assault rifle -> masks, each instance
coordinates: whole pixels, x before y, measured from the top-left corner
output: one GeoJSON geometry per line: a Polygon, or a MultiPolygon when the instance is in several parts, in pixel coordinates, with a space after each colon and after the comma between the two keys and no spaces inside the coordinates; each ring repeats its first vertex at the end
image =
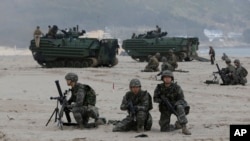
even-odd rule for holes
{"type": "Polygon", "coordinates": [[[55,121],[56,123],[58,119],[58,125],[60,129],[63,129],[63,125],[76,125],[72,123],[71,122],[70,111],[67,107],[67,99],[66,95],[70,90],[70,89],[65,91],[64,94],[62,93],[60,85],[58,80],[55,81],[59,95],[58,97],[50,97],[51,100],[57,100],[57,105],[54,111],[48,121],[46,125],[46,127],[55,113],[55,121]],[[62,119],[63,115],[63,113],[65,113],[68,123],[63,123],[62,119]],[[60,111],[59,112],[58,103],[60,103],[61,107],[60,111]]]}
{"type": "Polygon", "coordinates": [[[129,100],[128,103],[128,111],[131,118],[133,118],[134,122],[136,117],[136,115],[135,117],[136,113],[136,110],[134,106],[133,105],[132,100],[129,100]]]}
{"type": "MultiPolygon", "coordinates": [[[[186,70],[178,69],[180,70],[175,70],[171,72],[179,72],[188,73],[190,71],[184,71],[186,70]]],[[[164,71],[160,71],[156,76],[155,74],[155,79],[158,80],[157,77],[157,76],[161,76],[163,72],[164,71]]]]}
{"type": "Polygon", "coordinates": [[[171,112],[175,115],[176,115],[176,116],[178,120],[179,121],[180,121],[179,118],[178,114],[172,105],[169,101],[168,98],[163,98],[162,94],[161,97],[160,97],[164,105],[169,109],[170,109],[171,112]]]}

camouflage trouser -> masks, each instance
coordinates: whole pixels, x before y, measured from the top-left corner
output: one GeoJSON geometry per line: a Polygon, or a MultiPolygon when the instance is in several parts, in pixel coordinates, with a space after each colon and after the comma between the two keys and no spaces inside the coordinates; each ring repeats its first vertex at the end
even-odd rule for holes
{"type": "Polygon", "coordinates": [[[158,66],[154,65],[149,66],[147,65],[144,70],[144,72],[154,72],[159,71],[159,70],[158,66]]]}
{"type": "Polygon", "coordinates": [[[99,116],[98,108],[94,106],[89,105],[89,106],[76,107],[72,108],[72,112],[76,121],[79,125],[86,125],[88,122],[90,117],[96,120],[100,117],[99,116]]]}
{"type": "Polygon", "coordinates": [[[178,68],[178,66],[177,62],[175,62],[171,64],[171,69],[174,70],[177,68],[178,68]]]}
{"type": "Polygon", "coordinates": [[[214,54],[213,56],[212,54],[210,57],[211,64],[214,64],[215,58],[214,54]]]}
{"type": "Polygon", "coordinates": [[[137,130],[138,127],[143,127],[144,125],[144,130],[148,131],[151,130],[152,124],[152,117],[150,113],[147,113],[143,111],[138,111],[140,112],[137,112],[135,119],[129,116],[128,116],[124,119],[118,123],[117,123],[113,129],[113,132],[123,131],[136,130],[137,130]]]}
{"type": "Polygon", "coordinates": [[[233,78],[229,76],[225,75],[224,77],[223,75],[224,83],[222,83],[226,85],[235,84],[235,82],[233,78]]]}
{"type": "MultiPolygon", "coordinates": [[[[162,131],[169,131],[170,129],[170,120],[172,112],[168,110],[167,111],[164,107],[165,110],[160,110],[161,113],[159,123],[161,130],[162,131]]],[[[178,121],[182,126],[186,125],[188,121],[187,120],[184,107],[183,105],[177,105],[176,107],[176,111],[178,114],[178,121]]]]}
{"type": "Polygon", "coordinates": [[[236,84],[240,84],[245,85],[247,83],[247,79],[245,77],[241,77],[237,76],[235,78],[235,82],[236,84]]]}

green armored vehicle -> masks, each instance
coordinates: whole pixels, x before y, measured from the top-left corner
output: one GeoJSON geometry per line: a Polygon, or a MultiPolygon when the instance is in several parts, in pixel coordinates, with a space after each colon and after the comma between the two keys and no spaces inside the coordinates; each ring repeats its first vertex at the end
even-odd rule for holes
{"type": "MultiPolygon", "coordinates": [[[[74,32],[69,33],[62,30],[63,33],[59,34],[55,31],[54,33],[48,34],[44,37],[41,37],[39,47],[36,47],[35,40],[31,40],[29,49],[31,50],[34,60],[43,67],[49,67],[47,68],[56,67],[73,67],[77,68],[86,67],[91,67],[106,66],[110,67],[114,66],[118,63],[118,59],[116,58],[117,50],[119,47],[117,39],[105,39],[99,40],[96,38],[90,38],[82,37],[84,38],[79,38],[80,33],[72,33],[74,32]]],[[[57,30],[58,28],[53,26],[52,30],[57,30]]]]}
{"type": "Polygon", "coordinates": [[[166,58],[170,54],[171,50],[172,50],[177,57],[178,61],[184,61],[182,60],[189,61],[198,58],[197,53],[199,43],[199,39],[196,37],[189,38],[179,37],[165,37],[167,34],[167,32],[162,32],[158,33],[155,31],[150,31],[145,34],[141,34],[137,36],[134,33],[131,39],[124,40],[122,46],[129,56],[130,56],[135,60],[142,62],[147,61],[148,59],[148,55],[155,55],[158,51],[161,55],[161,57],[165,56],[166,58]]]}

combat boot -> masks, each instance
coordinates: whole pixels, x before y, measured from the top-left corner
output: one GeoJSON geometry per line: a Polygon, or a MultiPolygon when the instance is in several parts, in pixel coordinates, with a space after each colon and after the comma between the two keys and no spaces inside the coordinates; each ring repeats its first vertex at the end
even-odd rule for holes
{"type": "Polygon", "coordinates": [[[137,126],[137,132],[140,133],[144,132],[144,127],[142,126],[137,126]]]}
{"type": "Polygon", "coordinates": [[[75,118],[76,121],[78,125],[77,128],[82,129],[84,129],[84,124],[82,119],[80,118],[75,118]]]}
{"type": "Polygon", "coordinates": [[[169,125],[164,126],[166,127],[161,127],[161,132],[170,132],[175,130],[175,128],[173,124],[169,124],[169,125]]]}
{"type": "Polygon", "coordinates": [[[84,126],[82,123],[78,124],[77,128],[78,127],[80,129],[84,129],[84,126]]]}
{"type": "Polygon", "coordinates": [[[119,126],[115,126],[112,130],[112,132],[122,132],[123,131],[119,126]]]}
{"type": "Polygon", "coordinates": [[[175,129],[181,129],[182,128],[181,124],[177,121],[175,123],[175,129]]]}
{"type": "Polygon", "coordinates": [[[191,135],[191,132],[187,129],[186,125],[183,125],[182,128],[182,133],[186,135],[191,135]]]}
{"type": "Polygon", "coordinates": [[[104,118],[99,118],[95,120],[95,123],[98,127],[98,125],[102,125],[106,124],[106,119],[104,118]]]}

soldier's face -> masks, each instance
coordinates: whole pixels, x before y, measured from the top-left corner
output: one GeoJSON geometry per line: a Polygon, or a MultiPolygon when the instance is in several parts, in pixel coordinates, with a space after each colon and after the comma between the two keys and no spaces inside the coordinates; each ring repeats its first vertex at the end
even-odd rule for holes
{"type": "Polygon", "coordinates": [[[71,86],[71,80],[66,80],[67,85],[70,86],[71,86]]]}
{"type": "Polygon", "coordinates": [[[140,89],[140,87],[136,86],[132,86],[131,88],[130,86],[132,93],[137,94],[139,93],[140,89]]]}
{"type": "Polygon", "coordinates": [[[172,80],[173,79],[169,76],[165,76],[164,75],[163,80],[165,84],[170,84],[172,80]]]}
{"type": "Polygon", "coordinates": [[[239,65],[238,63],[234,63],[237,68],[239,65]]]}

